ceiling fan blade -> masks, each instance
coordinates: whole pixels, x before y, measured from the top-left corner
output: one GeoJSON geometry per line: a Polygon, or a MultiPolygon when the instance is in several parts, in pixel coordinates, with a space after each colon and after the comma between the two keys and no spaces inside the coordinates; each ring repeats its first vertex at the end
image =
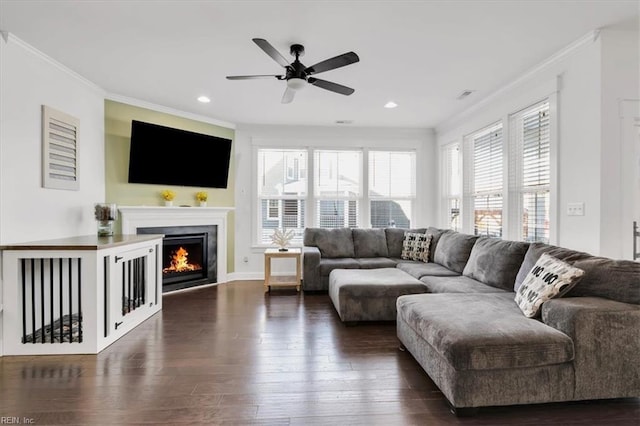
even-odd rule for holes
{"type": "Polygon", "coordinates": [[[245,75],[243,76],[227,76],[226,78],[230,80],[239,80],[258,79],[275,78],[279,80],[281,80],[285,77],[282,75],[245,75]]]}
{"type": "Polygon", "coordinates": [[[259,38],[253,38],[252,40],[268,55],[273,59],[279,64],[284,67],[288,67],[290,65],[286,58],[279,53],[269,42],[263,39],[259,38]]]}
{"type": "Polygon", "coordinates": [[[348,96],[356,91],[352,88],[345,86],[332,82],[312,77],[308,77],[308,83],[313,85],[330,91],[348,96]]]}
{"type": "Polygon", "coordinates": [[[281,103],[286,104],[291,103],[293,100],[295,96],[296,91],[292,89],[287,87],[284,93],[282,98],[281,103]]]}
{"type": "Polygon", "coordinates": [[[334,69],[338,68],[358,62],[359,62],[359,58],[357,54],[353,52],[349,52],[344,54],[334,57],[318,63],[309,67],[304,70],[307,75],[316,74],[328,71],[334,69]]]}

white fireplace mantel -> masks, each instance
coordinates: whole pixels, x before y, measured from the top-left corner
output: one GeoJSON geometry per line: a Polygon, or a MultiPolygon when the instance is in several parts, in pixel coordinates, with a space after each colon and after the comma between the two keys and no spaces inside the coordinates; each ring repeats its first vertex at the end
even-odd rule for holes
{"type": "Polygon", "coordinates": [[[227,214],[235,209],[231,207],[168,207],[146,206],[118,206],[122,219],[122,234],[137,234],[137,229],[147,227],[217,225],[217,282],[225,282],[227,278],[227,214]]]}

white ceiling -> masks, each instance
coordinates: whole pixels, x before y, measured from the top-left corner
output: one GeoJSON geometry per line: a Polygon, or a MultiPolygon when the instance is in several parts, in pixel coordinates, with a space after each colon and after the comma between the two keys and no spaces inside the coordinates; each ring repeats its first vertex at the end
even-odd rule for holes
{"type": "Polygon", "coordinates": [[[335,125],[335,120],[353,120],[355,126],[432,127],[469,106],[595,28],[637,22],[639,1],[539,1],[166,1],[55,1],[0,0],[0,30],[8,31],[105,89],[107,92],[233,123],[308,125],[335,125]],[[356,93],[347,97],[310,86],[299,93],[292,104],[280,104],[285,82],[274,80],[228,81],[226,75],[279,74],[284,70],[250,40],[255,37],[265,38],[289,59],[289,44],[300,43],[307,49],[302,61],[306,66],[351,50],[360,56],[360,63],[321,74],[320,78],[353,87],[356,93]],[[477,90],[464,101],[455,100],[464,89],[477,90]],[[210,104],[199,104],[195,98],[203,94],[213,99],[210,104]],[[390,99],[400,105],[391,111],[382,107],[390,99]]]}

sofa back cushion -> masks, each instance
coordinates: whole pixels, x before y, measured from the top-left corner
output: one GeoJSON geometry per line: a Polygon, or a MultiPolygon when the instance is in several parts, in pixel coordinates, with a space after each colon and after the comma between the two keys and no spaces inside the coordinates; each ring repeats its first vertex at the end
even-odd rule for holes
{"type": "Polygon", "coordinates": [[[388,257],[388,252],[386,234],[384,229],[356,229],[352,229],[353,242],[355,251],[355,257],[360,258],[383,257],[388,257]]]}
{"type": "Polygon", "coordinates": [[[441,234],[436,246],[433,261],[455,272],[462,273],[470,255],[472,249],[479,236],[460,233],[449,230],[441,234]]]}
{"type": "Polygon", "coordinates": [[[581,269],[585,272],[580,282],[564,296],[566,297],[586,296],[589,297],[601,297],[626,303],[640,304],[640,263],[628,260],[616,260],[600,257],[591,257],[583,259],[577,260],[573,264],[574,267],[581,269]]]}
{"type": "Polygon", "coordinates": [[[388,253],[388,256],[392,258],[400,258],[402,253],[404,236],[404,232],[421,233],[425,233],[426,229],[424,228],[413,229],[399,228],[385,228],[384,230],[386,237],[388,253]]]}
{"type": "Polygon", "coordinates": [[[480,237],[473,246],[467,263],[463,271],[463,275],[477,280],[490,286],[503,289],[509,291],[513,291],[516,277],[519,271],[528,248],[529,244],[524,242],[510,241],[487,237],[480,237]]]}
{"type": "Polygon", "coordinates": [[[575,261],[588,258],[592,256],[586,253],[537,242],[530,244],[520,268],[517,274],[515,282],[514,290],[516,293],[529,272],[534,266],[542,254],[546,253],[555,258],[566,262],[572,265],[575,261]]]}
{"type": "Polygon", "coordinates": [[[322,257],[329,258],[355,257],[354,245],[352,235],[352,230],[349,228],[337,228],[333,229],[317,228],[306,228],[304,234],[303,242],[305,246],[316,246],[320,251],[322,257]]]}
{"type": "Polygon", "coordinates": [[[429,261],[434,263],[434,253],[440,238],[442,234],[449,230],[444,229],[440,229],[432,227],[428,227],[426,231],[426,235],[431,235],[430,252],[429,261]]]}

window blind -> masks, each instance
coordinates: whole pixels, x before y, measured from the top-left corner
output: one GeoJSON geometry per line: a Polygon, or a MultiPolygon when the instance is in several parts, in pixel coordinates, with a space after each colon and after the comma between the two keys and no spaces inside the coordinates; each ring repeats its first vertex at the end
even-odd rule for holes
{"type": "Polygon", "coordinates": [[[500,123],[478,133],[472,137],[473,145],[473,179],[474,233],[478,235],[484,235],[496,237],[502,237],[503,183],[503,153],[502,124],[500,123]]]}
{"type": "Polygon", "coordinates": [[[413,204],[416,192],[415,170],[416,166],[416,153],[412,151],[370,151],[368,155],[368,172],[369,180],[368,193],[370,200],[370,219],[372,228],[397,227],[407,228],[411,227],[413,204]]]}
{"type": "Polygon", "coordinates": [[[259,202],[258,243],[271,243],[270,238],[275,229],[290,229],[294,231],[293,243],[300,243],[305,226],[305,199],[308,193],[307,168],[307,150],[270,149],[259,149],[257,157],[258,167],[258,198],[259,202]]]}
{"type": "Polygon", "coordinates": [[[329,228],[342,227],[360,227],[359,206],[362,195],[361,187],[362,163],[362,151],[316,150],[314,154],[314,194],[316,198],[315,218],[317,226],[329,228]]]}
{"type": "Polygon", "coordinates": [[[522,238],[526,241],[532,241],[549,242],[550,166],[550,135],[549,102],[543,102],[522,112],[520,119],[515,122],[520,123],[521,141],[521,156],[520,161],[521,167],[520,198],[522,213],[522,238]]]}

